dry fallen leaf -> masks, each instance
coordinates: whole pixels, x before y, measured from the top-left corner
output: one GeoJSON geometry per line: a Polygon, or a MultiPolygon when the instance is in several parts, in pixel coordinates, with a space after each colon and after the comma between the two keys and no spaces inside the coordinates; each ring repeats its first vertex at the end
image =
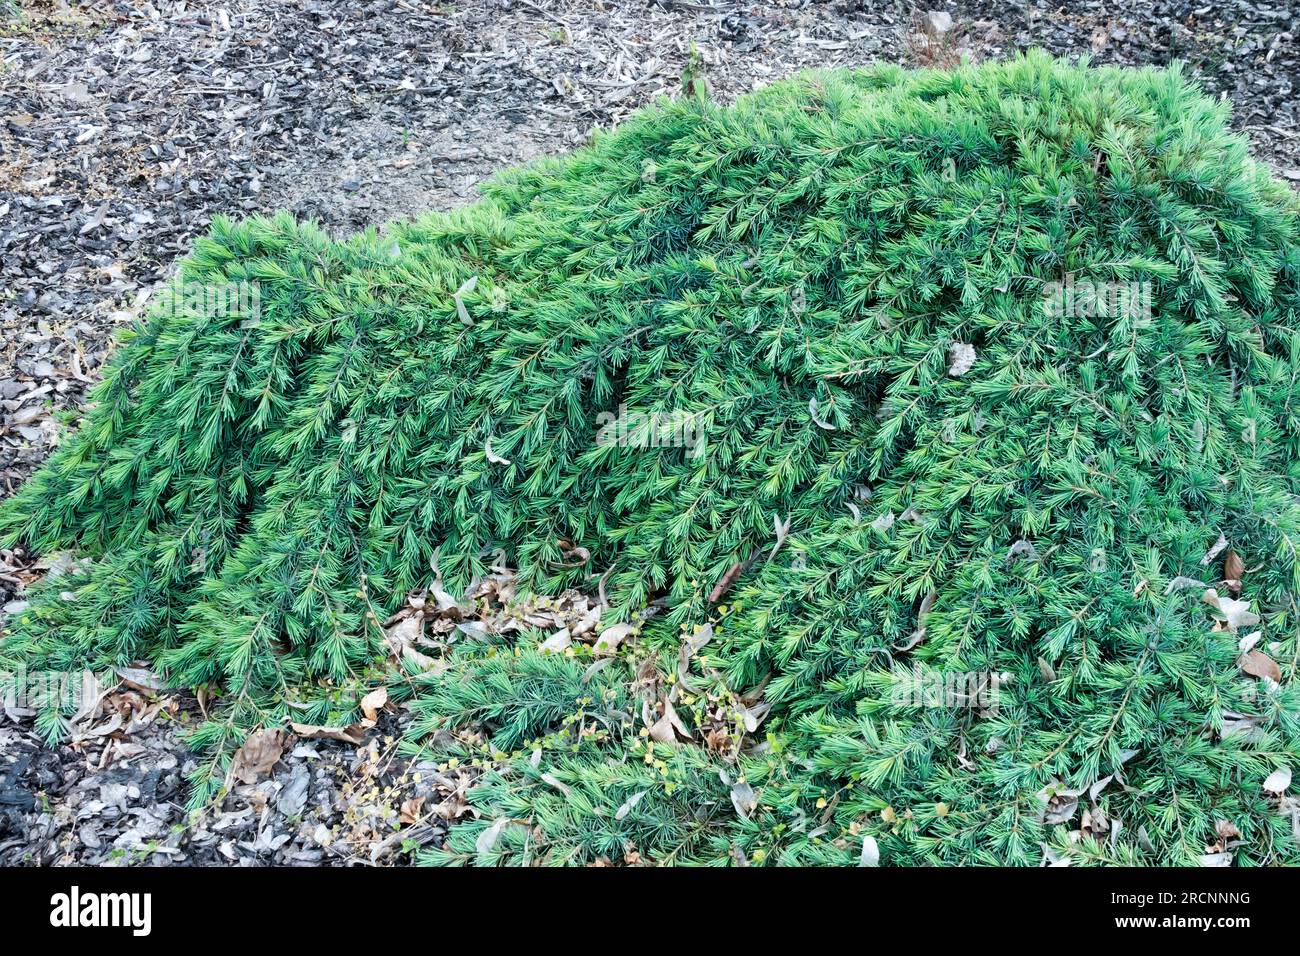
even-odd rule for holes
{"type": "Polygon", "coordinates": [[[367,720],[377,721],[379,711],[385,707],[388,701],[388,693],[386,688],[382,687],[367,694],[360,702],[360,706],[367,720]]]}
{"type": "Polygon", "coordinates": [[[1263,783],[1263,789],[1271,793],[1278,794],[1284,793],[1290,785],[1292,778],[1292,769],[1288,766],[1283,766],[1274,771],[1263,783]]]}
{"type": "Polygon", "coordinates": [[[1243,672],[1258,678],[1268,678],[1276,683],[1280,683],[1282,678],[1280,667],[1272,658],[1258,650],[1251,650],[1239,659],[1238,665],[1243,672]]]}
{"type": "Polygon", "coordinates": [[[1221,837],[1225,839],[1236,839],[1242,836],[1236,825],[1229,821],[1220,819],[1216,821],[1215,825],[1216,833],[1221,837]]]}
{"type": "Polygon", "coordinates": [[[1226,584],[1235,595],[1240,592],[1242,584],[1242,577],[1244,573],[1244,563],[1238,554],[1233,550],[1229,549],[1225,556],[1223,574],[1226,584]]]}
{"type": "MultiPolygon", "coordinates": [[[[679,717],[668,698],[662,697],[663,715],[649,726],[649,736],[657,742],[666,743],[676,743],[679,733],[682,738],[691,739],[691,734],[679,717]]],[[[642,719],[648,724],[650,711],[647,704],[642,719]]]]}
{"type": "Polygon", "coordinates": [[[463,297],[473,291],[477,284],[477,276],[472,276],[461,285],[453,295],[454,302],[460,321],[467,327],[473,326],[474,322],[463,301],[463,297]]]}
{"type": "Polygon", "coordinates": [[[403,654],[405,648],[413,646],[423,635],[424,629],[423,616],[417,613],[404,617],[385,631],[387,641],[395,656],[400,658],[403,654]]]}
{"type": "Polygon", "coordinates": [[[727,592],[738,579],[743,571],[746,563],[738,560],[732,565],[718,582],[710,593],[709,598],[710,603],[717,603],[727,592]]]}
{"type": "Polygon", "coordinates": [[[838,427],[830,423],[820,416],[819,411],[819,404],[817,399],[814,395],[810,400],[808,408],[811,419],[818,427],[830,431],[836,431],[838,427]]]}
{"type": "Polygon", "coordinates": [[[1040,673],[1044,681],[1050,683],[1055,681],[1057,676],[1050,663],[1040,655],[1037,660],[1040,673]]]}
{"type": "Polygon", "coordinates": [[[331,739],[355,745],[362,743],[366,728],[360,724],[355,724],[342,728],[337,728],[297,723],[291,723],[291,728],[295,734],[306,739],[331,739]]]}
{"type": "Polygon", "coordinates": [[[601,632],[593,648],[593,653],[600,655],[613,655],[618,647],[627,637],[633,633],[635,626],[629,623],[615,625],[601,632]]]}
{"type": "Polygon", "coordinates": [[[880,859],[880,851],[877,842],[873,836],[868,834],[864,835],[859,864],[860,867],[878,867],[880,859]]]}
{"type": "Polygon", "coordinates": [[[550,773],[543,773],[541,776],[542,781],[561,792],[567,797],[572,796],[572,789],[550,773]]]}
{"type": "Polygon", "coordinates": [[[289,735],[281,729],[269,728],[256,731],[248,736],[235,755],[231,767],[231,772],[234,777],[245,784],[254,784],[261,775],[269,773],[281,756],[289,740],[289,735]]]}
{"type": "Polygon", "coordinates": [[[116,669],[117,676],[126,684],[135,689],[143,691],[161,692],[169,688],[167,683],[155,673],[147,668],[139,667],[121,667],[116,669]]]}
{"type": "Polygon", "coordinates": [[[792,517],[787,517],[783,522],[778,514],[773,516],[774,532],[776,537],[776,541],[767,558],[769,562],[773,560],[783,545],[786,539],[789,530],[792,517]]]}
{"type": "Polygon", "coordinates": [[[475,849],[477,854],[487,854],[494,848],[502,832],[512,821],[507,817],[496,821],[481,833],[476,840],[475,849]]]}
{"type": "Polygon", "coordinates": [[[561,628],[540,645],[539,650],[544,653],[555,654],[562,653],[572,645],[572,640],[569,628],[561,628]]]}
{"type": "Polygon", "coordinates": [[[650,791],[639,791],[627,799],[618,809],[615,814],[615,820],[621,820],[625,818],[646,795],[650,791]]]}
{"type": "Polygon", "coordinates": [[[411,825],[417,822],[420,818],[422,807],[426,800],[426,795],[406,800],[401,806],[400,813],[400,823],[403,825],[411,825]]]}
{"type": "Polygon", "coordinates": [[[1248,602],[1220,596],[1214,588],[1210,588],[1205,591],[1202,599],[1205,603],[1218,610],[1222,616],[1219,623],[1228,629],[1235,632],[1242,627],[1250,627],[1260,622],[1260,617],[1250,611],[1248,602]]]}
{"type": "Polygon", "coordinates": [[[757,795],[747,782],[742,780],[735,783],[732,787],[730,793],[733,805],[741,817],[748,820],[750,815],[757,806],[757,795]]]}
{"type": "Polygon", "coordinates": [[[1226,537],[1222,534],[1220,534],[1214,545],[1210,548],[1202,558],[1200,562],[1201,566],[1207,566],[1221,553],[1229,546],[1226,537]]]}
{"type": "Polygon", "coordinates": [[[901,652],[910,651],[923,641],[927,633],[926,618],[932,609],[937,598],[937,591],[931,589],[924,598],[918,612],[917,627],[904,644],[894,646],[895,650],[901,652]]]}

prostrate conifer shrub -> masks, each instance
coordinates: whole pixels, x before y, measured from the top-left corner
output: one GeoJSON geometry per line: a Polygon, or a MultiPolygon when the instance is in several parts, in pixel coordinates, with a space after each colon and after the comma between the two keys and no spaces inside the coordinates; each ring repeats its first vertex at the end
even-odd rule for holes
{"type": "Polygon", "coordinates": [[[145,659],[180,683],[218,689],[225,708],[196,737],[213,752],[206,798],[242,735],[256,724],[345,722],[388,651],[382,624],[418,588],[451,603],[504,552],[520,594],[599,588],[611,604],[593,631],[538,647],[550,635],[469,628],[434,667],[406,681],[427,748],[475,767],[478,818],[462,817],[431,862],[872,863],[1297,863],[1297,807],[1281,769],[1300,765],[1297,617],[1300,451],[1300,205],[1226,129],[1227,107],[1200,95],[1178,71],[1091,69],[1036,56],[947,72],[882,69],[802,76],[723,107],[693,100],[656,106],[574,154],[503,175],[474,207],[338,242],[287,218],[216,224],[181,270],[186,287],[256,283],[256,308],[201,309],[183,297],[155,310],[122,344],[80,427],[2,512],[7,541],[90,556],[91,564],[40,594],[0,649],[10,661],[61,669],[145,659]]]}

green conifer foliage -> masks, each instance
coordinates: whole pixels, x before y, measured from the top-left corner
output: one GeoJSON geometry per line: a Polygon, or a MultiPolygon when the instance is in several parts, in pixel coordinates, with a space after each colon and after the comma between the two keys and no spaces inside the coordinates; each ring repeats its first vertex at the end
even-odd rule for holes
{"type": "Polygon", "coordinates": [[[472,796],[483,817],[457,826],[431,862],[593,862],[634,852],[650,863],[855,863],[878,850],[883,863],[1038,863],[1045,853],[1082,862],[1187,863],[1224,851],[1243,863],[1300,862],[1289,802],[1261,786],[1275,768],[1300,765],[1296,546],[1300,541],[1300,204],[1226,129],[1226,107],[1203,96],[1177,71],[1098,70],[1035,56],[948,72],[883,69],[803,75],[723,108],[694,97],[653,107],[580,151],[501,176],[474,207],[338,242],[287,218],[217,223],[181,269],[185,284],[257,283],[257,313],[160,306],[122,344],[80,427],[0,515],[7,541],[91,555],[88,571],[50,585],[0,646],[5,658],[64,669],[146,658],[184,684],[219,687],[227,710],[197,738],[217,754],[255,723],[338,719],[385,650],[380,622],[436,570],[456,594],[505,549],[523,587],[544,595],[603,576],[610,621],[632,619],[653,600],[666,608],[593,677],[586,658],[546,658],[527,640],[462,641],[445,671],[413,679],[418,732],[491,766],[472,796]],[[699,747],[698,702],[757,692],[772,709],[737,763],[699,747]],[[643,735],[646,661],[665,674],[692,742],[660,743],[643,735]],[[956,674],[983,680],[934,707],[899,689],[956,674]],[[1218,558],[1202,560],[1222,535],[1244,562],[1237,605],[1218,558]],[[708,622],[714,639],[682,666],[681,636],[708,622]],[[1271,678],[1242,671],[1243,647],[1277,664],[1271,678]],[[608,442],[596,433],[619,409],[638,422],[608,442]],[[478,743],[440,733],[471,724],[478,743]]]}

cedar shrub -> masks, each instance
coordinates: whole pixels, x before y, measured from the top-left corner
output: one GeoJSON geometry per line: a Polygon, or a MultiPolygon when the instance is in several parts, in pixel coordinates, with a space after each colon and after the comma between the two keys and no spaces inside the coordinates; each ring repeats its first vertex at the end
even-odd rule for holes
{"type": "Polygon", "coordinates": [[[185,286],[257,283],[258,309],[215,313],[173,297],[126,335],[78,428],[0,513],[6,541],[88,556],[89,564],[40,590],[0,647],[5,662],[66,670],[146,659],[179,684],[216,688],[224,706],[194,737],[213,756],[195,783],[199,802],[216,792],[232,747],[255,725],[350,720],[359,688],[383,677],[384,619],[432,577],[451,595],[487,575],[500,548],[523,590],[542,595],[601,582],[610,604],[600,625],[638,624],[611,659],[539,651],[539,635],[482,634],[459,641],[437,668],[394,682],[416,714],[410,747],[476,763],[478,818],[459,821],[428,862],[858,863],[1100,863],[1298,863],[1295,802],[1261,787],[1273,770],[1300,763],[1297,616],[1300,449],[1300,204],[1227,129],[1227,105],[1206,98],[1177,70],[1094,69],[1033,54],[1010,62],[915,73],[891,67],[803,75],[721,107],[695,97],[654,106],[575,153],[501,175],[473,206],[337,241],[287,217],[216,223],[179,270],[185,286]],[[922,706],[898,688],[955,673],[997,680],[996,707],[922,706]],[[650,422],[623,443],[596,441],[599,417],[622,409],[650,422]],[[1146,309],[1081,304],[1088,288],[1144,289],[1146,309]],[[701,443],[661,442],[664,421],[685,422],[701,443]]]}

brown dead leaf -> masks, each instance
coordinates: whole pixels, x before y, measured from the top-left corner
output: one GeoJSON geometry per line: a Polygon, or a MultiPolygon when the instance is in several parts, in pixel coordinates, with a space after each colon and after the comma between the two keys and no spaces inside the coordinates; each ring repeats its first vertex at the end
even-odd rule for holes
{"type": "Polygon", "coordinates": [[[386,688],[381,687],[366,695],[360,702],[360,706],[367,720],[372,722],[377,721],[379,712],[388,704],[388,693],[386,688]]]}
{"type": "Polygon", "coordinates": [[[342,728],[336,728],[296,723],[291,723],[291,728],[295,734],[306,739],[331,739],[355,745],[361,744],[366,728],[361,724],[355,724],[342,728]]]}
{"type": "Polygon", "coordinates": [[[1280,684],[1282,675],[1279,665],[1271,658],[1259,650],[1251,650],[1239,659],[1238,665],[1242,671],[1254,677],[1261,678],[1266,677],[1280,684]]]}
{"type": "Polygon", "coordinates": [[[248,736],[243,744],[235,754],[231,768],[231,774],[240,781],[246,784],[254,784],[261,775],[269,773],[281,756],[291,737],[283,730],[276,728],[268,728],[256,731],[248,736]]]}
{"type": "Polygon", "coordinates": [[[572,794],[572,789],[567,785],[562,782],[552,774],[544,772],[541,776],[541,780],[562,793],[569,798],[572,794]]]}
{"type": "Polygon", "coordinates": [[[400,617],[396,623],[386,629],[385,636],[394,655],[400,658],[405,647],[413,646],[423,635],[424,627],[422,614],[416,613],[400,617]]]}
{"type": "Polygon", "coordinates": [[[1224,580],[1231,592],[1235,595],[1240,593],[1242,585],[1242,579],[1244,572],[1244,563],[1238,554],[1233,550],[1229,549],[1225,555],[1223,571],[1224,580]]]}
{"type": "Polygon", "coordinates": [[[413,825],[420,819],[422,807],[426,800],[426,795],[405,800],[401,806],[399,820],[402,825],[413,825]]]}
{"type": "Polygon", "coordinates": [[[728,570],[715,586],[709,596],[709,601],[716,604],[730,589],[743,572],[744,562],[735,562],[728,570]]]}

